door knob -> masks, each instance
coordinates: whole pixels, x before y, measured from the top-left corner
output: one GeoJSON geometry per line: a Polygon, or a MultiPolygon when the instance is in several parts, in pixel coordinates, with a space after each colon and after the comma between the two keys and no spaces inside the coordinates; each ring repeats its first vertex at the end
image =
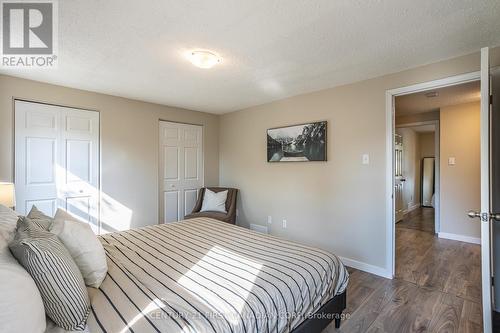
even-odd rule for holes
{"type": "Polygon", "coordinates": [[[482,221],[486,221],[491,220],[500,221],[500,213],[482,213],[470,210],[467,215],[471,218],[481,218],[482,221]]]}
{"type": "Polygon", "coordinates": [[[468,217],[473,218],[479,218],[481,217],[481,213],[479,212],[477,212],[472,210],[467,213],[468,217]]]}

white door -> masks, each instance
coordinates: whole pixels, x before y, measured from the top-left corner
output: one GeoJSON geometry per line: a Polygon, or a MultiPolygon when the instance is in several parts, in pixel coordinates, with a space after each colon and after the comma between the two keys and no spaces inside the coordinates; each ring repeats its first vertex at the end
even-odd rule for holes
{"type": "Polygon", "coordinates": [[[401,135],[395,134],[394,143],[394,173],[395,177],[394,182],[395,218],[395,222],[400,221],[403,217],[405,211],[403,198],[404,192],[404,183],[406,180],[403,175],[403,162],[404,156],[403,143],[403,139],[401,135]]]}
{"type": "Polygon", "coordinates": [[[201,126],[192,125],[160,121],[159,127],[160,167],[160,220],[164,223],[172,222],[181,220],[192,211],[196,202],[199,189],[204,186],[203,167],[203,135],[201,126]]]}
{"type": "Polygon", "coordinates": [[[99,113],[95,112],[38,103],[15,100],[15,178],[17,211],[26,215],[34,205],[48,215],[53,216],[57,208],[62,208],[88,221],[95,233],[99,232],[98,218],[99,182],[99,113]]]}
{"type": "Polygon", "coordinates": [[[481,102],[480,121],[481,157],[481,208],[480,212],[470,211],[469,217],[478,217],[481,224],[481,259],[482,281],[482,298],[483,320],[483,331],[486,333],[492,332],[492,296],[491,251],[491,225],[493,218],[490,195],[492,189],[490,187],[490,134],[490,82],[489,51],[488,47],[481,50],[481,102]]]}

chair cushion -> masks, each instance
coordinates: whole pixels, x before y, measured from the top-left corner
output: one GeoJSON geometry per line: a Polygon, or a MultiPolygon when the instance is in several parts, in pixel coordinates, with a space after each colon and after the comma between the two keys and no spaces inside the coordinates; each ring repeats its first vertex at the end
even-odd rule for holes
{"type": "Polygon", "coordinates": [[[204,194],[202,206],[200,212],[207,212],[207,211],[227,213],[226,208],[226,203],[228,192],[228,190],[223,191],[219,192],[214,192],[207,188],[204,194]]]}
{"type": "Polygon", "coordinates": [[[83,330],[90,310],[90,303],[87,291],[81,274],[71,256],[56,235],[42,229],[32,221],[27,218],[21,217],[18,222],[17,232],[15,238],[9,245],[14,256],[29,273],[37,286],[42,298],[46,314],[59,326],[67,330],[83,330]]]}

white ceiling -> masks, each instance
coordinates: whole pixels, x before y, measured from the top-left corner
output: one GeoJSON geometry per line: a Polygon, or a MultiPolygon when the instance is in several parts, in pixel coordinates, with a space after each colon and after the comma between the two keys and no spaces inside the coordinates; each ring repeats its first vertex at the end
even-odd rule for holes
{"type": "Polygon", "coordinates": [[[480,82],[478,81],[438,89],[406,95],[396,97],[396,116],[402,116],[439,110],[442,107],[459,104],[478,101],[480,100],[480,82]],[[430,92],[435,92],[439,95],[430,98],[425,95],[430,92]]]}
{"type": "Polygon", "coordinates": [[[214,113],[224,113],[303,93],[357,81],[476,51],[483,46],[500,45],[500,0],[380,0],[376,1],[354,0],[239,0],[188,0],[105,0],[59,0],[59,68],[55,70],[0,70],[1,73],[83,89],[214,113]],[[221,65],[209,70],[194,68],[183,56],[184,51],[203,48],[218,52],[224,59],[221,65]]]}
{"type": "Polygon", "coordinates": [[[422,133],[426,133],[435,132],[435,125],[429,124],[427,125],[415,126],[411,127],[409,127],[415,131],[415,132],[422,133]]]}

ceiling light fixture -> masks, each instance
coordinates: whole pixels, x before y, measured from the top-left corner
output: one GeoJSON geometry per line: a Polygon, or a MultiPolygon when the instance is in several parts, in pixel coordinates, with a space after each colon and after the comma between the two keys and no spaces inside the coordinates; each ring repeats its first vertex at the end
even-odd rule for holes
{"type": "Polygon", "coordinates": [[[200,50],[195,50],[197,51],[190,51],[188,54],[188,58],[192,64],[200,68],[207,69],[211,68],[222,61],[222,58],[213,52],[200,50]]]}

